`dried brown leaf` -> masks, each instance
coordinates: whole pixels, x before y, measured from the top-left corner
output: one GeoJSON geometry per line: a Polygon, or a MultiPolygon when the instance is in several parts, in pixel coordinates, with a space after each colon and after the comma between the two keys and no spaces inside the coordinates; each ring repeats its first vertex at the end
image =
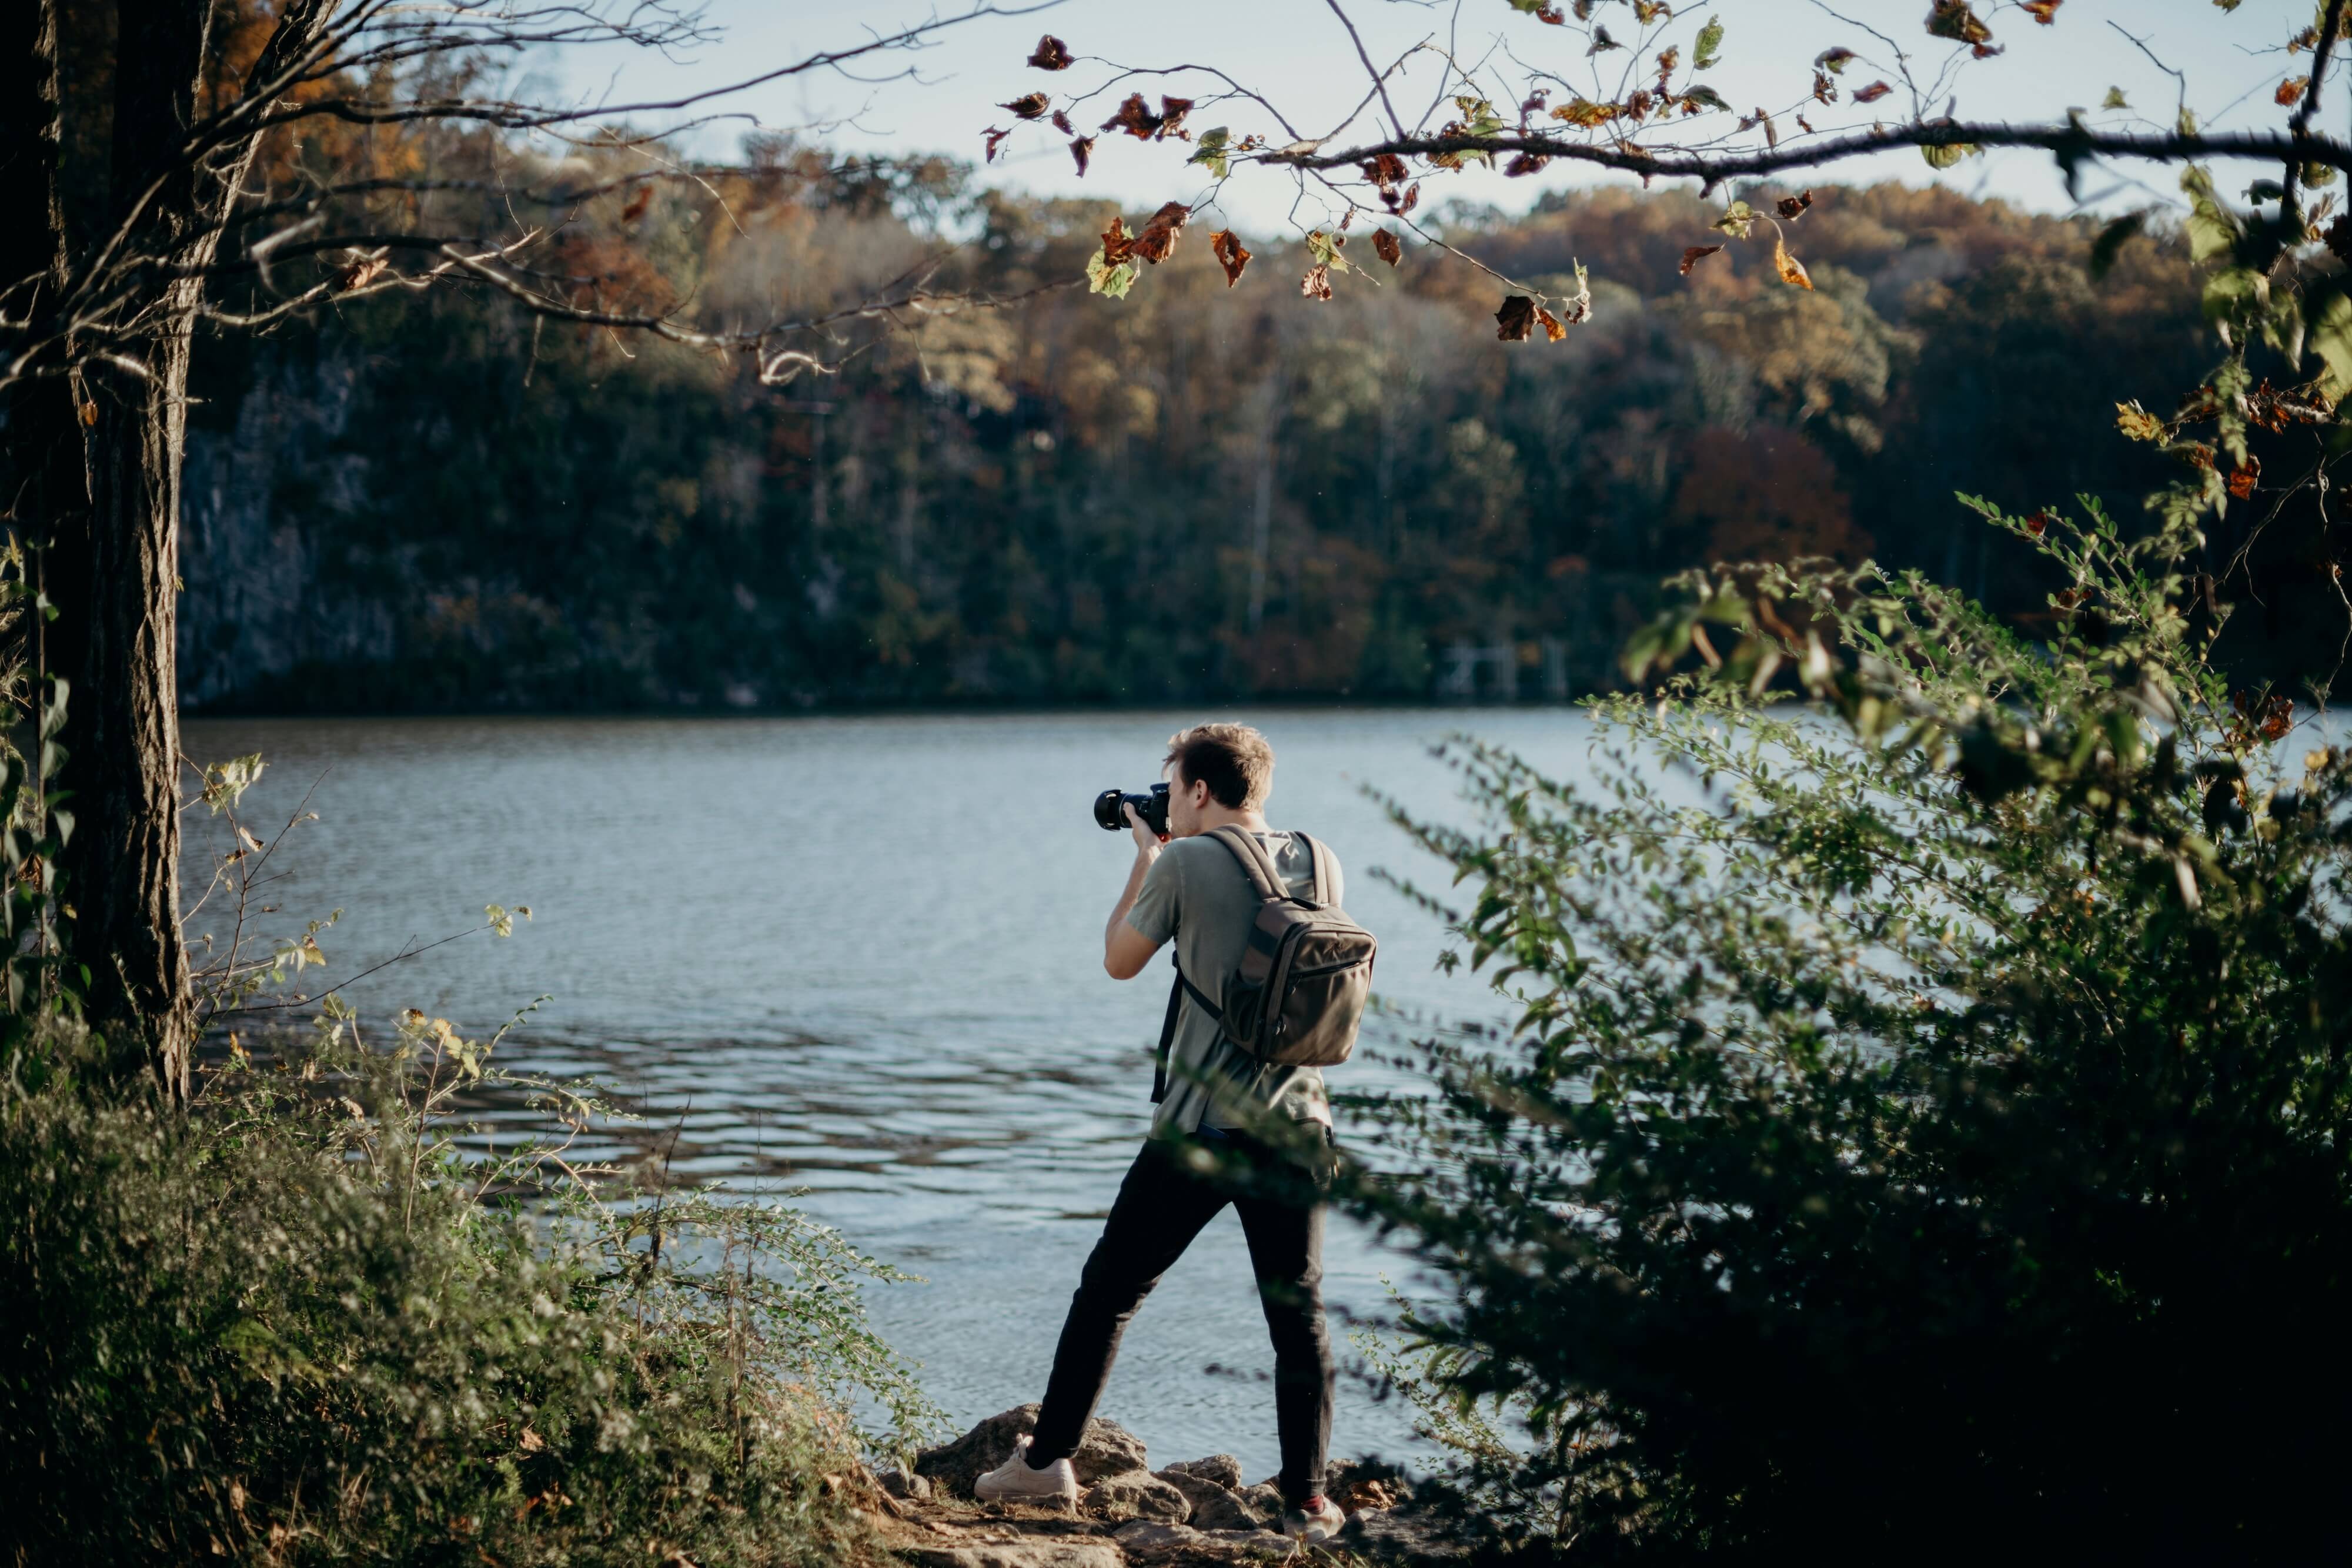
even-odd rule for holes
{"type": "Polygon", "coordinates": [[[1533,298],[1520,294],[1507,297],[1496,313],[1497,324],[1497,340],[1505,341],[1524,341],[1529,339],[1537,321],[1537,306],[1533,298]]]}
{"type": "Polygon", "coordinates": [[[1781,198],[1777,204],[1777,211],[1781,218],[1791,221],[1797,220],[1813,204],[1813,193],[1809,189],[1795,196],[1781,198]]]}
{"type": "Polygon", "coordinates": [[[1332,289],[1329,281],[1329,268],[1328,264],[1318,263],[1310,267],[1302,278],[1301,290],[1304,297],[1328,302],[1332,297],[1332,289]]]}
{"type": "Polygon", "coordinates": [[[1099,129],[1104,131],[1123,131],[1139,140],[1150,140],[1164,125],[1162,118],[1152,114],[1142,94],[1136,92],[1129,94],[1111,118],[1106,120],[1099,129]]]}
{"type": "Polygon", "coordinates": [[[1082,177],[1087,172],[1092,151],[1096,143],[1096,139],[1091,137],[1081,137],[1073,139],[1069,144],[1069,149],[1074,158],[1077,174],[1082,177]]]}
{"type": "Polygon", "coordinates": [[[2311,78],[2307,76],[2299,76],[2284,78],[2279,85],[2273,93],[2274,102],[2281,107],[2293,107],[2300,101],[2308,87],[2311,78]]]}
{"type": "Polygon", "coordinates": [[[1858,89],[1851,96],[1855,104],[1867,104],[1875,102],[1890,95],[1894,89],[1886,81],[1879,80],[1864,89],[1858,89]]]}
{"type": "Polygon", "coordinates": [[[1025,63],[1042,70],[1057,71],[1069,68],[1074,60],[1066,44],[1056,37],[1048,34],[1041,37],[1040,43],[1025,63]]]}
{"type": "Polygon", "coordinates": [[[1213,232],[1210,237],[1211,253],[1226,273],[1229,288],[1237,283],[1253,254],[1244,246],[1236,235],[1230,231],[1222,230],[1213,232]]]}
{"type": "Polygon", "coordinates": [[[1155,265],[1168,258],[1191,214],[1191,208],[1184,204],[1171,201],[1163,204],[1148,222],[1134,242],[1134,255],[1147,263],[1155,265]]]}
{"type": "Polygon", "coordinates": [[[1557,341],[1566,338],[1568,329],[1548,309],[1538,308],[1536,314],[1537,320],[1543,329],[1549,341],[1557,341]]]}
{"type": "Polygon", "coordinates": [[[1787,251],[1784,242],[1776,236],[1774,261],[1779,277],[1783,283],[1812,290],[1814,287],[1806,269],[1801,262],[1787,251]]]}
{"type": "Polygon", "coordinates": [[[1034,91],[1022,96],[1013,100],[998,105],[1023,120],[1034,120],[1045,117],[1052,105],[1049,95],[1042,91],[1034,91]]]}
{"type": "Polygon", "coordinates": [[[1106,266],[1115,267],[1129,260],[1135,251],[1137,240],[1126,233],[1122,217],[1114,214],[1102,235],[1103,259],[1106,266]]]}
{"type": "Polygon", "coordinates": [[[1681,276],[1689,276],[1696,264],[1705,258],[1726,249],[1723,244],[1685,247],[1680,266],[1681,276]]]}
{"type": "Polygon", "coordinates": [[[1397,235],[1388,229],[1383,228],[1375,231],[1372,242],[1376,255],[1393,268],[1400,264],[1402,254],[1402,245],[1397,235]]]}
{"type": "Polygon", "coordinates": [[[992,162],[997,155],[1001,145],[1013,132],[1008,129],[991,128],[984,131],[984,162],[992,162]]]}
{"type": "Polygon", "coordinates": [[[2040,25],[2050,26],[2054,24],[2054,15],[2064,0],[2021,0],[2021,8],[2026,12],[2040,25]]]}

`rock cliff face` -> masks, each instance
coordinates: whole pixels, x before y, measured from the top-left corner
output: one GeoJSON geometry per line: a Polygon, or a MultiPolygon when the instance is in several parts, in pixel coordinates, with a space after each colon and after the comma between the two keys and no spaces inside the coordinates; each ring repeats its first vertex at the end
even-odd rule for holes
{"type": "Polygon", "coordinates": [[[302,667],[388,663],[396,655],[393,601],[331,586],[321,578],[322,553],[332,548],[331,518],[357,507],[368,486],[373,459],[348,441],[360,374],[349,362],[274,361],[252,383],[235,392],[232,415],[190,423],[184,467],[178,640],[181,701],[194,709],[216,704],[257,683],[283,679],[302,667]]]}
{"type": "MultiPolygon", "coordinates": [[[[1013,1455],[1018,1438],[1033,1428],[1039,1406],[1030,1404],[991,1416],[954,1441],[918,1455],[912,1472],[893,1469],[872,1473],[869,1510],[886,1542],[902,1560],[927,1568],[1185,1568],[1272,1562],[1292,1557],[1297,1544],[1281,1532],[1282,1501],[1271,1481],[1244,1486],[1239,1462],[1223,1454],[1150,1470],[1144,1445],[1113,1421],[1092,1419],[1073,1463],[1084,1489],[1075,1510],[973,1502],[972,1482],[1013,1455]]],[[[1393,1468],[1339,1461],[1328,1471],[1326,1492],[1350,1518],[1331,1546],[1356,1556],[1403,1564],[1466,1562],[1466,1549],[1412,1507],[1412,1491],[1393,1468]]]]}

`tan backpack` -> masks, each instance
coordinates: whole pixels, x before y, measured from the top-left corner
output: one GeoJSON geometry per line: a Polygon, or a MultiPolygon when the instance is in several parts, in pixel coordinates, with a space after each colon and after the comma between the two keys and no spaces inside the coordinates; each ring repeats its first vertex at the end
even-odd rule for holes
{"type": "Polygon", "coordinates": [[[1264,1065],[1323,1067],[1345,1062],[1352,1051],[1369,995],[1378,941],[1336,905],[1327,902],[1328,854],[1323,846],[1302,832],[1293,835],[1308,852],[1314,873],[1310,897],[1291,895],[1271,854],[1254,834],[1239,827],[1224,826],[1205,835],[1221,841],[1237,861],[1261,901],[1239,968],[1225,983],[1223,1007],[1178,970],[1160,1040],[1152,1099],[1157,1103],[1165,1094],[1169,1055],[1181,997],[1187,994],[1219,1025],[1223,1036],[1264,1065]]]}

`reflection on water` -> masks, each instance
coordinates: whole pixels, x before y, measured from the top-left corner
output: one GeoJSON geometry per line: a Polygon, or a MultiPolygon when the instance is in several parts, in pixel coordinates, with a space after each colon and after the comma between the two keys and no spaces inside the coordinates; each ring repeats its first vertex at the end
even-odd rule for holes
{"type": "MultiPolygon", "coordinates": [[[[1171,730],[1202,715],[730,720],[194,721],[183,747],[200,762],[260,750],[271,768],[247,800],[250,821],[292,813],[306,789],[318,814],[283,850],[277,929],[340,906],[344,917],[322,940],[338,976],[471,924],[488,902],[532,907],[510,941],[475,936],[361,981],[345,994],[379,1030],[400,1007],[419,1006],[483,1034],[537,995],[553,996],[504,1048],[509,1067],[595,1077],[644,1112],[646,1124],[601,1152],[625,1157],[658,1145],[677,1174],[809,1194],[802,1202],[867,1250],[929,1280],[877,1294],[875,1318],[960,1423],[1038,1396],[1078,1268],[1149,1121],[1149,1056],[1164,1005],[1165,967],[1120,986],[1100,969],[1101,928],[1130,862],[1129,843],[1089,820],[1096,791],[1150,780],[1171,730]]],[[[1465,723],[1558,773],[1580,771],[1588,727],[1573,713],[1312,712],[1254,714],[1279,757],[1270,819],[1324,836],[1349,865],[1349,910],[1382,938],[1374,1049],[1431,1019],[1491,1019],[1498,1009],[1475,979],[1435,973],[1439,929],[1371,871],[1427,879],[1435,872],[1360,791],[1370,784],[1436,818],[1460,817],[1453,778],[1425,747],[1465,723]]],[[[1258,1476],[1275,1469],[1270,1358],[1237,1225],[1228,1214],[1206,1232],[1139,1315],[1101,1406],[1168,1460],[1228,1450],[1258,1476]]],[[[1410,1267],[1361,1235],[1334,1228],[1326,1292],[1336,1311],[1379,1312],[1383,1271],[1404,1281],[1410,1267]]],[[[1343,1385],[1335,1452],[1404,1449],[1403,1415],[1343,1385]]],[[[205,874],[207,822],[190,820],[190,877],[205,874]]],[[[1369,1087],[1381,1069],[1350,1063],[1344,1083],[1369,1087]]]]}

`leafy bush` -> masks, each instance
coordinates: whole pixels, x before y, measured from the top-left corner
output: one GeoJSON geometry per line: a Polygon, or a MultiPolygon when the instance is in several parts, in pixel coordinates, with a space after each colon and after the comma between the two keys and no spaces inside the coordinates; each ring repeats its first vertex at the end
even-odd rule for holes
{"type": "MultiPolygon", "coordinates": [[[[857,1560],[866,1540],[845,1490],[862,1442],[845,1408],[868,1397],[891,1425],[876,1441],[911,1446],[931,1411],[861,1316],[859,1282],[896,1277],[793,1211],[633,1191],[572,1162],[560,1145],[467,1157],[451,1124],[460,1098],[496,1080],[488,1049],[420,1014],[408,1014],[391,1050],[369,1051],[331,998],[315,1045],[271,1069],[233,1056],[187,1114],[121,1099],[72,1072],[75,1040],[53,1025],[49,1070],[28,1052],[0,1095],[0,1331],[15,1349],[0,1375],[0,1556],[11,1562],[383,1562],[818,1563],[857,1560]]],[[[593,1108],[568,1096],[557,1107],[577,1124],[593,1108]]]]}
{"type": "Polygon", "coordinates": [[[1356,1194],[1361,1207],[1405,1226],[1455,1293],[1412,1322],[1420,1384],[1471,1488],[1518,1536],[1592,1554],[1854,1557],[2093,1547],[2110,1561],[2218,1551],[2235,1562],[2281,1559],[2335,1536],[2352,1385],[2352,749],[2313,737],[2283,697],[2229,690],[2208,660],[2216,623],[2190,616],[2182,575],[2200,538],[2183,511],[2133,544],[2100,512],[2016,518],[1973,501],[1990,522],[2035,547],[2062,580],[2047,643],[2027,643],[1960,595],[1913,575],[1771,569],[1685,580],[1689,602],[1633,653],[1638,664],[1698,649],[1712,669],[1598,706],[1593,782],[1570,785],[1475,743],[1454,753],[1490,824],[1475,834],[1406,823],[1476,892],[1455,919],[1468,955],[1525,1008],[1507,1046],[1429,1048],[1436,1096],[1382,1105],[1411,1177],[1356,1194]],[[1775,669],[1794,666],[1821,706],[1809,712],[1765,704],[1775,669]]]}

